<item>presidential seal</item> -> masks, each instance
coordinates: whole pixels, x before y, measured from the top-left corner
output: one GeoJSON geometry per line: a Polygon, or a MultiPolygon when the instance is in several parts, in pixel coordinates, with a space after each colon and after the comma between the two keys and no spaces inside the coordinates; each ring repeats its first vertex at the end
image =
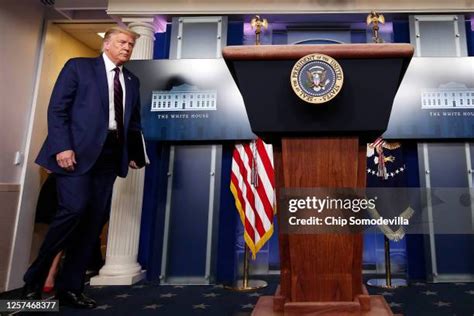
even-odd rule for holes
{"type": "Polygon", "coordinates": [[[327,102],[335,97],[340,91],[342,87],[344,78],[343,72],[339,63],[334,59],[329,56],[322,54],[311,54],[303,57],[297,61],[292,70],[290,80],[293,89],[297,96],[308,103],[319,104],[327,102]]]}

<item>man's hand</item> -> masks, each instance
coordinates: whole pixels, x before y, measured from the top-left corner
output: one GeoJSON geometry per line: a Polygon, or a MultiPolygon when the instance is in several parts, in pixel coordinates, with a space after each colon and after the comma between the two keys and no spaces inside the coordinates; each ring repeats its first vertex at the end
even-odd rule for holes
{"type": "Polygon", "coordinates": [[[130,168],[135,169],[139,169],[141,168],[137,166],[136,162],[132,160],[132,161],[129,162],[129,164],[130,168]]]}
{"type": "Polygon", "coordinates": [[[76,163],[74,150],[67,150],[62,152],[61,152],[56,155],[56,159],[58,164],[61,168],[66,170],[69,171],[74,171],[74,166],[76,163]]]}

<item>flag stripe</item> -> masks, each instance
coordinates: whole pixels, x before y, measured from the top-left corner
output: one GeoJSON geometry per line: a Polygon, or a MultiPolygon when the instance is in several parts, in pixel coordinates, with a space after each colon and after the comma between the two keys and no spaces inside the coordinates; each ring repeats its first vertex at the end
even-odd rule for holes
{"type": "MultiPolygon", "coordinates": [[[[259,236],[263,236],[268,229],[270,225],[268,218],[265,215],[265,211],[262,206],[261,196],[259,191],[255,187],[254,185],[250,185],[252,186],[246,188],[252,190],[254,198],[254,205],[253,209],[255,214],[257,215],[259,220],[262,222],[263,226],[257,228],[259,236]]],[[[244,149],[245,153],[244,160],[246,161],[246,165],[251,168],[254,158],[250,146],[245,146],[244,149]]],[[[249,182],[251,182],[251,178],[249,182]]]]}
{"type": "MultiPolygon", "coordinates": [[[[249,165],[245,159],[245,154],[241,154],[236,156],[237,164],[239,167],[240,174],[242,174],[243,184],[241,188],[244,198],[246,198],[248,202],[245,209],[245,214],[249,218],[255,229],[255,232],[260,233],[264,231],[262,222],[259,216],[255,216],[257,215],[254,207],[255,203],[255,196],[251,187],[250,182],[250,169],[247,168],[249,165]]],[[[245,148],[241,147],[238,152],[245,151],[245,148]]]]}
{"type": "MultiPolygon", "coordinates": [[[[244,224],[244,226],[250,230],[252,239],[254,239],[254,223],[253,216],[246,216],[246,211],[248,207],[249,203],[243,194],[242,190],[237,190],[238,198],[236,198],[236,202],[238,200],[242,206],[241,220],[244,224]]],[[[240,188],[245,186],[242,177],[242,175],[239,170],[238,163],[239,157],[234,158],[236,163],[232,165],[234,170],[232,176],[236,179],[236,183],[235,187],[240,188]]]]}
{"type": "MultiPolygon", "coordinates": [[[[241,215],[241,219],[244,224],[245,229],[249,234],[252,239],[254,239],[254,230],[250,222],[243,212],[241,215]]],[[[236,190],[236,194],[238,195],[238,199],[235,200],[243,202],[241,206],[241,208],[245,209],[245,201],[240,190],[236,190]]],[[[232,172],[231,179],[232,183],[236,189],[239,187],[238,181],[235,176],[232,172]]]]}
{"type": "Polygon", "coordinates": [[[259,155],[258,155],[262,162],[263,167],[264,166],[266,175],[269,175],[270,185],[271,183],[272,188],[275,188],[274,177],[273,154],[271,147],[269,151],[268,151],[266,147],[267,147],[262,140],[258,139],[260,140],[257,143],[257,147],[259,155]],[[271,159],[270,156],[270,152],[271,154],[271,159]]]}
{"type": "Polygon", "coordinates": [[[265,145],[261,139],[257,140],[258,155],[259,161],[257,165],[258,166],[259,182],[263,184],[257,188],[261,191],[260,195],[265,196],[264,203],[265,201],[264,209],[268,218],[272,218],[274,213],[275,200],[274,198],[275,194],[274,193],[275,189],[274,182],[274,170],[272,165],[269,159],[267,149],[265,145]]]}
{"type": "Polygon", "coordinates": [[[275,187],[272,145],[266,145],[262,140],[258,139],[254,144],[236,144],[233,154],[231,181],[231,189],[244,229],[244,235],[245,241],[252,252],[253,258],[260,249],[273,233],[273,217],[275,213],[275,187]],[[252,183],[252,176],[256,176],[257,183],[252,183]]]}
{"type": "Polygon", "coordinates": [[[265,195],[265,200],[267,204],[265,206],[265,210],[269,218],[272,214],[268,212],[273,212],[275,205],[275,193],[274,195],[275,190],[274,185],[271,184],[271,179],[274,179],[274,175],[273,172],[270,174],[265,173],[266,169],[263,165],[259,158],[258,169],[259,181],[262,185],[257,188],[262,191],[261,194],[265,195]]]}

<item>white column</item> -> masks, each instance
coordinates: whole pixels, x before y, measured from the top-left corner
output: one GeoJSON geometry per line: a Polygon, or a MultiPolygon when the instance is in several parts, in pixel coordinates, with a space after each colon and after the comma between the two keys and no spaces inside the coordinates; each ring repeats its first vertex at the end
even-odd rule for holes
{"type": "Polygon", "coordinates": [[[136,42],[131,59],[138,60],[149,60],[153,59],[154,42],[155,30],[153,25],[149,22],[132,22],[127,26],[132,30],[139,34],[140,34],[140,38],[136,42]]]}
{"type": "MultiPolygon", "coordinates": [[[[144,168],[137,170],[129,169],[128,176],[124,179],[119,177],[115,183],[112,201],[111,214],[109,222],[109,226],[106,259],[105,264],[99,272],[99,276],[93,277],[90,281],[90,285],[130,285],[139,281],[145,277],[145,272],[137,261],[140,232],[141,215],[143,198],[144,178],[145,173],[144,168]]],[[[147,21],[138,21],[129,24],[129,28],[141,35],[135,45],[131,59],[153,59],[153,46],[155,30],[153,24],[147,21]]]]}

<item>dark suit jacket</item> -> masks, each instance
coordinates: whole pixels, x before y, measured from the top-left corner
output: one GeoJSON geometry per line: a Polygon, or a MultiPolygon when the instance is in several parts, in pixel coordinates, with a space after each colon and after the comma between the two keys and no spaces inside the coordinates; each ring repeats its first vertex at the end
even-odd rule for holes
{"type": "MultiPolygon", "coordinates": [[[[94,164],[100,154],[108,133],[109,111],[109,103],[107,79],[103,56],[95,58],[73,58],[66,63],[57,80],[52,93],[48,110],[48,134],[35,162],[57,174],[80,175],[86,173],[94,164]],[[74,171],[70,172],[60,168],[56,161],[56,154],[66,150],[71,150],[75,152],[77,164],[74,171]]],[[[118,175],[122,178],[126,176],[128,169],[127,130],[141,131],[140,114],[139,79],[124,67],[123,68],[126,95],[124,117],[124,143],[118,175]]]]}

